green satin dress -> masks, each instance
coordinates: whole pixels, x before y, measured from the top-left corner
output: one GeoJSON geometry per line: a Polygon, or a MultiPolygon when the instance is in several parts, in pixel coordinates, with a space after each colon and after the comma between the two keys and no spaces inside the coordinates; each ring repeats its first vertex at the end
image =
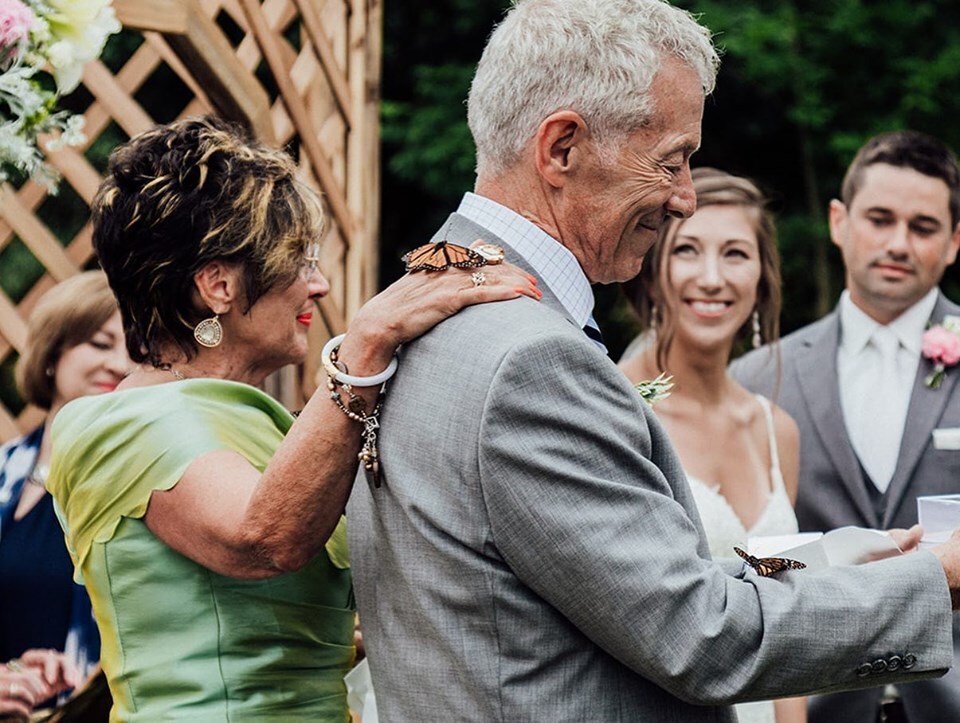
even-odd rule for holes
{"type": "Polygon", "coordinates": [[[320,554],[302,570],[259,581],[239,580],[219,575],[171,550],[148,530],[143,520],[152,491],[173,488],[191,462],[204,453],[228,448],[241,454],[262,471],[293,422],[292,416],[271,398],[247,384],[196,379],[82,398],[62,408],[53,426],[54,455],[48,483],[65,530],[78,581],[86,582],[102,637],[102,662],[114,700],[111,721],[191,720],[196,721],[346,721],[348,717],[343,677],[353,663],[354,604],[343,519],[320,554]]]}

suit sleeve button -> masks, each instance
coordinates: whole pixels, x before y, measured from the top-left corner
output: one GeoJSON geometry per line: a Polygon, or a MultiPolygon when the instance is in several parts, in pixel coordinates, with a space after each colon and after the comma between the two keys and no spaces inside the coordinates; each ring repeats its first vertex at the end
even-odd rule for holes
{"type": "Polygon", "coordinates": [[[893,655],[888,658],[887,663],[887,670],[891,672],[895,671],[899,669],[903,663],[903,661],[901,657],[897,655],[893,655]]]}
{"type": "Polygon", "coordinates": [[[857,667],[856,672],[857,677],[864,677],[870,674],[872,670],[872,667],[870,663],[863,663],[857,667]]]}
{"type": "Polygon", "coordinates": [[[902,667],[905,669],[909,669],[915,666],[916,662],[916,656],[912,654],[908,653],[903,656],[902,661],[902,667]]]}
{"type": "Polygon", "coordinates": [[[873,673],[881,673],[887,670],[887,662],[882,659],[878,659],[873,662],[871,667],[873,673]]]}

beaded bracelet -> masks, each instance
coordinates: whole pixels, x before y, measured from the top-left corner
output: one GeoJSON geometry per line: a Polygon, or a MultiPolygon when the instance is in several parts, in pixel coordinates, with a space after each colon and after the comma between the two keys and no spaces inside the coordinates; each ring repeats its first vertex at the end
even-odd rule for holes
{"type": "Polygon", "coordinates": [[[341,363],[338,367],[335,354],[346,335],[340,334],[330,339],[325,345],[321,353],[321,361],[328,376],[334,379],[342,384],[361,387],[372,387],[382,384],[391,378],[396,372],[398,365],[398,358],[394,355],[387,367],[380,373],[365,377],[349,375],[341,363]]]}
{"type": "MultiPolygon", "coordinates": [[[[327,371],[328,375],[327,385],[331,398],[339,409],[350,419],[362,423],[364,428],[362,432],[363,444],[357,458],[363,466],[368,477],[373,483],[375,488],[379,488],[382,483],[382,476],[377,445],[377,431],[379,427],[379,416],[385,396],[385,388],[381,387],[372,411],[367,414],[365,400],[354,394],[350,385],[340,382],[327,371]],[[348,403],[344,404],[341,394],[337,389],[338,385],[348,394],[348,403]]],[[[334,364],[337,359],[333,356],[334,364]]]]}

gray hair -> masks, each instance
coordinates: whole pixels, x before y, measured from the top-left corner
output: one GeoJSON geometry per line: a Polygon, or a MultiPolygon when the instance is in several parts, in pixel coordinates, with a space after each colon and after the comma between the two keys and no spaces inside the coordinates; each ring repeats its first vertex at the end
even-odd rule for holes
{"type": "Polygon", "coordinates": [[[544,118],[557,110],[568,109],[580,113],[601,145],[638,130],[649,121],[654,111],[649,90],[664,56],[672,55],[696,70],[705,93],[712,92],[720,61],[707,30],[691,14],[659,0],[514,0],[514,5],[490,37],[480,61],[468,96],[468,121],[477,149],[477,172],[482,175],[498,175],[511,167],[544,118]]]}

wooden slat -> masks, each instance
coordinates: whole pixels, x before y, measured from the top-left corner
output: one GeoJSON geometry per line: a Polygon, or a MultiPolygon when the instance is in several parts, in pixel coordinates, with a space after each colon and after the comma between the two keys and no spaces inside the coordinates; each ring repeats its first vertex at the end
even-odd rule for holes
{"type": "Polygon", "coordinates": [[[269,101],[265,91],[253,75],[244,68],[237,58],[229,42],[212,19],[206,15],[197,3],[190,0],[189,4],[191,12],[186,30],[183,34],[165,34],[165,38],[174,51],[195,76],[218,111],[228,118],[243,122],[261,139],[269,143],[274,139],[269,116],[269,101]]]}
{"type": "Polygon", "coordinates": [[[319,17],[316,13],[315,3],[311,0],[294,0],[300,12],[301,18],[309,36],[322,68],[333,91],[341,113],[348,127],[353,125],[353,113],[351,105],[351,95],[347,79],[341,71],[336,61],[332,47],[324,31],[319,17]]]}
{"type": "Polygon", "coordinates": [[[355,224],[347,207],[343,192],[338,186],[330,166],[313,132],[305,106],[289,78],[283,64],[279,41],[270,31],[262,14],[257,0],[242,0],[242,4],[262,52],[269,66],[287,109],[293,119],[300,136],[301,147],[307,154],[337,223],[343,232],[348,244],[352,238],[355,224]]]}
{"type": "Polygon", "coordinates": [[[26,325],[15,306],[6,294],[0,291],[0,334],[19,352],[24,348],[27,334],[26,325]]]}
{"type": "Polygon", "coordinates": [[[163,33],[171,33],[186,34],[191,12],[189,0],[113,0],[113,6],[118,19],[124,27],[144,31],[155,31],[163,33]]]}
{"type": "Polygon", "coordinates": [[[155,125],[154,121],[122,86],[101,61],[95,60],[85,64],[83,75],[84,84],[103,106],[106,112],[124,131],[129,137],[149,129],[155,125]]]}
{"type": "Polygon", "coordinates": [[[160,58],[169,65],[195,96],[192,103],[197,103],[203,108],[202,112],[209,112],[213,111],[213,105],[202,86],[168,44],[161,33],[153,32],[145,32],[144,36],[147,42],[154,47],[160,58]]]}
{"type": "Polygon", "coordinates": [[[4,184],[0,190],[0,212],[22,241],[55,278],[63,280],[77,273],[77,269],[68,258],[59,242],[41,222],[31,212],[20,205],[15,193],[8,184],[4,184]]]}
{"type": "MultiPolygon", "coordinates": [[[[353,42],[349,49],[348,65],[349,69],[350,91],[357,121],[348,137],[346,186],[349,205],[356,217],[366,220],[365,212],[368,199],[365,198],[365,145],[367,141],[365,108],[366,94],[366,52],[361,42],[353,42]]],[[[365,257],[373,244],[368,242],[366,226],[359,228],[353,243],[346,249],[346,261],[347,277],[351,282],[346,289],[345,307],[349,315],[353,315],[366,300],[368,291],[362,283],[365,257]]],[[[361,4],[349,17],[350,37],[356,41],[358,34],[362,38],[366,25],[365,9],[361,4]]]]}
{"type": "Polygon", "coordinates": [[[61,172],[64,178],[87,204],[91,205],[102,178],[97,171],[81,153],[69,146],[56,151],[49,152],[47,156],[48,161],[61,172]]]}

